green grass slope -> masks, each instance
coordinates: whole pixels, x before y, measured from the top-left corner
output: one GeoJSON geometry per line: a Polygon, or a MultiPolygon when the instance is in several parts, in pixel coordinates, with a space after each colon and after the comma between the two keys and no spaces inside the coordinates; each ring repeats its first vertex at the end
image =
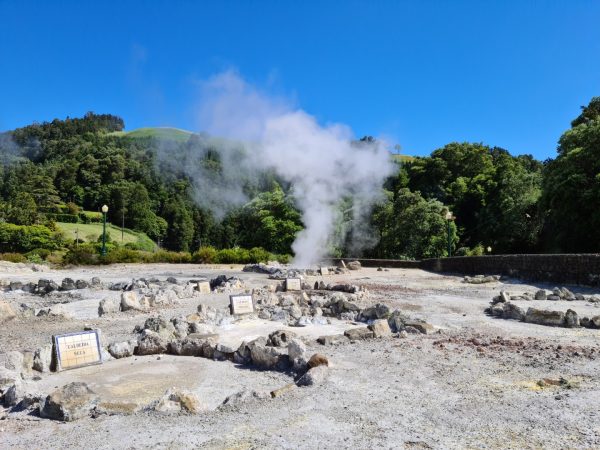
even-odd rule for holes
{"type": "Polygon", "coordinates": [[[178,142],[187,142],[193,133],[189,131],[175,128],[165,127],[146,127],[129,131],[115,132],[111,134],[137,139],[135,138],[155,138],[165,140],[172,140],[178,142]]]}
{"type": "MultiPolygon", "coordinates": [[[[102,235],[103,227],[102,223],[85,224],[77,223],[71,223],[57,222],[56,224],[60,230],[64,233],[68,240],[75,240],[78,234],[80,240],[87,242],[92,241],[97,241],[98,237],[102,235]]],[[[112,241],[121,244],[140,242],[153,247],[155,244],[146,234],[126,229],[124,231],[122,240],[121,228],[108,223],[106,227],[112,241]]]]}

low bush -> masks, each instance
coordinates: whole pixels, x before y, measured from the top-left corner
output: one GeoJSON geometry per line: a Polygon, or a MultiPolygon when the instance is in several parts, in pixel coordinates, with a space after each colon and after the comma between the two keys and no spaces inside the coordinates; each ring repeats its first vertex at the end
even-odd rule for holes
{"type": "Polygon", "coordinates": [[[53,231],[45,225],[18,225],[7,223],[0,223],[0,249],[5,251],[14,252],[27,252],[41,248],[49,250],[56,250],[62,247],[64,240],[61,233],[53,231]]]}
{"type": "Polygon", "coordinates": [[[290,259],[290,255],[275,255],[260,247],[255,247],[250,250],[238,247],[218,250],[210,246],[201,247],[192,257],[193,263],[213,264],[244,264],[266,262],[276,260],[283,263],[287,263],[290,259]]]}
{"type": "Polygon", "coordinates": [[[15,263],[23,263],[27,262],[27,258],[22,254],[18,253],[0,253],[0,260],[7,261],[15,263]]]}
{"type": "Polygon", "coordinates": [[[192,261],[195,263],[210,264],[215,263],[216,258],[218,253],[218,250],[211,246],[202,247],[192,255],[192,261]]]}

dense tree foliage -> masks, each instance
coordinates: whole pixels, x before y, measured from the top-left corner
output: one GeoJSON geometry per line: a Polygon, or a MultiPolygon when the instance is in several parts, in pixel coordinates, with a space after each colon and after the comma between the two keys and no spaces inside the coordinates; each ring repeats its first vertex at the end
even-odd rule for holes
{"type": "MultiPolygon", "coordinates": [[[[125,122],[117,116],[88,113],[83,118],[60,120],[28,126],[0,135],[0,222],[4,227],[0,251],[28,251],[39,244],[52,249],[62,244],[53,222],[99,221],[102,204],[109,205],[108,221],[142,232],[166,249],[188,253],[204,248],[197,260],[262,258],[269,252],[280,254],[291,253],[291,245],[303,225],[290,186],[269,171],[247,175],[228,171],[229,162],[243,159],[245,150],[196,134],[185,140],[160,141],[152,137],[131,137],[122,132],[125,122]],[[245,204],[231,205],[222,192],[248,199],[245,204]],[[236,247],[257,248],[252,255],[237,249],[235,255],[219,251],[236,247]],[[240,183],[240,191],[226,192],[232,176],[240,183]]],[[[382,199],[370,214],[371,233],[376,237],[371,246],[358,254],[353,241],[366,231],[355,229],[357,223],[344,213],[353,209],[351,203],[344,201],[340,206],[336,254],[393,258],[404,257],[419,258],[447,255],[448,229],[453,253],[469,254],[491,246],[494,253],[551,251],[600,251],[600,216],[596,212],[600,203],[600,97],[593,98],[560,139],[557,158],[541,163],[529,155],[513,156],[506,150],[477,143],[450,143],[424,157],[395,159],[398,171],[385,182],[382,199]],[[448,224],[443,214],[450,209],[456,218],[448,224]]]]}

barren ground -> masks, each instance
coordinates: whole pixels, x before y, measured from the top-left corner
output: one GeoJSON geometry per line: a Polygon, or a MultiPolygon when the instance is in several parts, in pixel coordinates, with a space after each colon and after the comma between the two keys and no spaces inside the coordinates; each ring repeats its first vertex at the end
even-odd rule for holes
{"type": "MultiPolygon", "coordinates": [[[[462,278],[406,269],[364,269],[344,275],[322,277],[328,282],[349,282],[367,287],[374,302],[383,302],[413,317],[422,318],[436,327],[435,334],[370,340],[325,347],[311,341],[310,351],[326,354],[331,363],[329,379],[320,386],[296,389],[280,397],[249,402],[233,408],[221,408],[197,415],[168,415],[146,412],[123,416],[99,416],[65,424],[28,415],[10,415],[0,422],[0,448],[255,448],[600,448],[600,330],[555,328],[487,317],[482,311],[502,288],[517,295],[553,285],[530,285],[511,280],[480,285],[463,284],[462,278]],[[571,382],[570,387],[537,385],[539,380],[563,378],[571,382]]],[[[19,319],[0,325],[0,353],[12,350],[31,350],[50,341],[52,334],[81,330],[85,323],[101,329],[106,343],[131,338],[134,326],[143,323],[148,314],[125,313],[100,319],[95,312],[100,298],[114,294],[89,290],[64,305],[77,318],[66,320],[43,318],[19,319]]],[[[207,404],[218,404],[227,393],[245,388],[274,389],[288,382],[285,374],[243,369],[231,363],[196,359],[189,364],[202,364],[196,370],[182,362],[182,368],[167,358],[137,361],[148,365],[148,380],[166,374],[175,386],[178,379],[194,385],[207,404]]],[[[48,277],[60,282],[64,277],[89,279],[96,275],[105,282],[144,277],[210,278],[220,274],[236,274],[252,288],[272,283],[266,275],[241,272],[241,267],[182,265],[122,265],[118,266],[37,272],[7,268],[0,273],[0,279],[25,281],[48,277]]],[[[195,298],[160,312],[167,317],[192,313],[200,302],[223,306],[228,303],[228,294],[213,294],[203,298],[195,298]]],[[[587,315],[600,315],[600,309],[585,302],[545,302],[522,302],[555,310],[572,308],[587,315]]],[[[67,382],[94,371],[87,367],[49,376],[39,383],[67,382]]],[[[11,302],[45,306],[48,299],[25,294],[5,293],[0,295],[11,302]]],[[[126,371],[121,360],[107,362],[101,370],[126,371]]],[[[596,293],[586,288],[570,286],[573,292],[596,293]]],[[[94,376],[102,378],[100,368],[94,376]]]]}

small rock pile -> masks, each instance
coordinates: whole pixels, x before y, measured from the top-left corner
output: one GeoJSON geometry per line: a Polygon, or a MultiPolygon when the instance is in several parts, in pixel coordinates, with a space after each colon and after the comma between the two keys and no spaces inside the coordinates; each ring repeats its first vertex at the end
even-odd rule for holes
{"type": "Polygon", "coordinates": [[[500,280],[501,276],[499,275],[491,275],[487,276],[483,275],[477,275],[472,277],[468,276],[465,276],[463,280],[464,283],[473,284],[481,284],[495,282],[500,280]]]}
{"type": "Polygon", "coordinates": [[[33,282],[29,282],[25,283],[20,281],[12,281],[7,285],[5,286],[5,290],[14,291],[21,291],[27,293],[38,295],[46,295],[56,291],[66,291],[79,290],[91,288],[99,289],[103,287],[101,280],[95,276],[90,282],[81,279],[75,280],[68,278],[63,279],[60,285],[55,281],[47,279],[39,279],[37,283],[33,282]]]}
{"type": "Polygon", "coordinates": [[[513,296],[502,290],[499,296],[494,297],[489,307],[485,309],[485,313],[500,318],[516,320],[528,323],[551,326],[574,328],[578,327],[595,328],[600,328],[600,315],[589,318],[585,317],[580,318],[575,310],[569,309],[565,312],[549,310],[544,310],[530,307],[526,310],[511,302],[511,300],[524,300],[523,296],[513,296]]]}

